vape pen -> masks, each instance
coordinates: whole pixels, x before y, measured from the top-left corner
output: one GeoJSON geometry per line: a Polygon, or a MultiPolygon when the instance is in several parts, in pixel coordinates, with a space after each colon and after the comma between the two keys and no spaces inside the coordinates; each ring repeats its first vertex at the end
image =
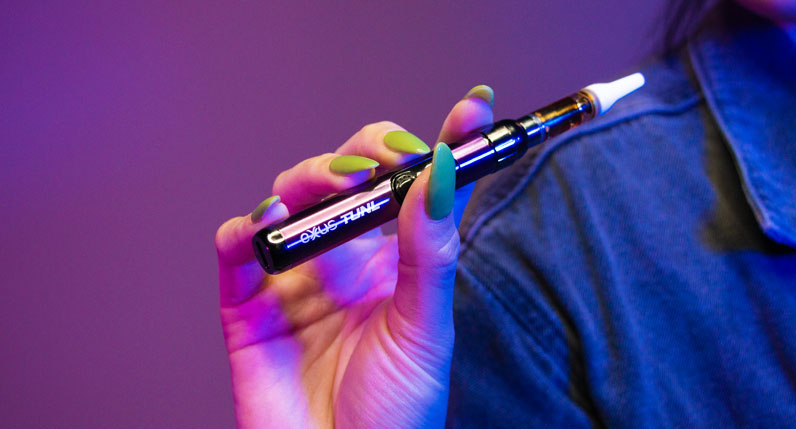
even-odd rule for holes
{"type": "MultiPolygon", "coordinates": [[[[254,251],[259,262],[269,274],[275,274],[291,268],[354,238],[397,217],[401,204],[415,178],[432,162],[432,153],[400,167],[294,214],[282,222],[262,229],[253,238],[254,251]]],[[[515,120],[503,120],[473,132],[463,139],[449,145],[456,162],[456,187],[459,188],[507,166],[523,155],[528,149],[606,112],[618,100],[644,85],[644,76],[637,73],[609,83],[591,85],[578,92],[515,120]]]]}

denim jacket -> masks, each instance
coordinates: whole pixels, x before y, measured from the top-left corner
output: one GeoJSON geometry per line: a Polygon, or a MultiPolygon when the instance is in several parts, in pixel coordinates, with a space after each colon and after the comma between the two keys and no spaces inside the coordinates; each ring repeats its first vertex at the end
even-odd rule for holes
{"type": "Polygon", "coordinates": [[[648,86],[616,105],[610,113],[528,154],[504,172],[479,183],[461,226],[462,243],[454,306],[456,330],[448,419],[450,427],[651,427],[796,426],[796,47],[782,30],[734,6],[714,13],[682,52],[657,60],[645,69],[648,86]]]}

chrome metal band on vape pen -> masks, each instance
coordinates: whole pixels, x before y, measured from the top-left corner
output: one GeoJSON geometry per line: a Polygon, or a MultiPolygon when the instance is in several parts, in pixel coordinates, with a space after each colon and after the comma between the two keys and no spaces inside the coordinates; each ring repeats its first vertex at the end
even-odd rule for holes
{"type": "MultiPolygon", "coordinates": [[[[258,260],[267,272],[273,274],[284,271],[325,252],[397,217],[402,202],[415,178],[431,163],[433,157],[429,154],[370,181],[325,200],[257,233],[254,237],[253,244],[258,260]]],[[[596,114],[595,99],[587,92],[581,91],[516,120],[504,120],[474,132],[458,142],[449,145],[456,161],[456,188],[461,187],[505,167],[521,157],[529,148],[593,118],[596,114]]]]}

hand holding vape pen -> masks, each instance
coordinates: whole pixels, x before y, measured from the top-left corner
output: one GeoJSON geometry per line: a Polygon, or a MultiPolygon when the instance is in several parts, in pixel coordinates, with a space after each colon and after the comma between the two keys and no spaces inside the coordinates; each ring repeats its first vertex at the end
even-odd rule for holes
{"type": "MultiPolygon", "coordinates": [[[[254,254],[267,273],[274,274],[284,271],[323,253],[397,217],[404,198],[414,180],[432,161],[432,153],[382,175],[294,214],[280,223],[264,228],[253,237],[254,254]]],[[[528,149],[608,111],[616,101],[644,85],[645,81],[643,75],[636,73],[610,83],[591,85],[576,93],[515,120],[503,120],[473,132],[463,139],[449,145],[456,162],[456,189],[464,186],[480,178],[506,167],[522,156],[528,149]]]]}

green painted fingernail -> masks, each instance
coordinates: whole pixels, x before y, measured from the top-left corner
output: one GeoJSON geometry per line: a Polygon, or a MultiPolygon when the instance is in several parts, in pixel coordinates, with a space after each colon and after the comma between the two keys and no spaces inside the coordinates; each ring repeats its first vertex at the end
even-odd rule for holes
{"type": "Polygon", "coordinates": [[[414,135],[406,131],[399,130],[387,132],[384,138],[384,142],[387,147],[395,151],[414,154],[425,154],[430,152],[431,150],[424,142],[414,135]]]}
{"type": "Polygon", "coordinates": [[[452,211],[454,203],[456,174],[455,176],[455,161],[449,147],[444,143],[440,142],[435,146],[433,156],[431,170],[426,198],[427,213],[431,219],[438,220],[444,218],[452,211]]]}
{"type": "Polygon", "coordinates": [[[262,218],[265,212],[274,204],[280,202],[280,198],[279,195],[275,195],[266,199],[258,205],[251,215],[251,219],[252,223],[258,223],[262,218]]]}
{"type": "Polygon", "coordinates": [[[474,97],[479,98],[487,102],[491,106],[489,107],[494,107],[494,92],[492,88],[486,85],[477,85],[467,92],[464,98],[470,98],[474,97]]]}
{"type": "Polygon", "coordinates": [[[329,166],[330,170],[334,173],[341,174],[350,174],[377,167],[379,164],[378,162],[369,158],[353,155],[342,155],[332,160],[329,166]]]}

